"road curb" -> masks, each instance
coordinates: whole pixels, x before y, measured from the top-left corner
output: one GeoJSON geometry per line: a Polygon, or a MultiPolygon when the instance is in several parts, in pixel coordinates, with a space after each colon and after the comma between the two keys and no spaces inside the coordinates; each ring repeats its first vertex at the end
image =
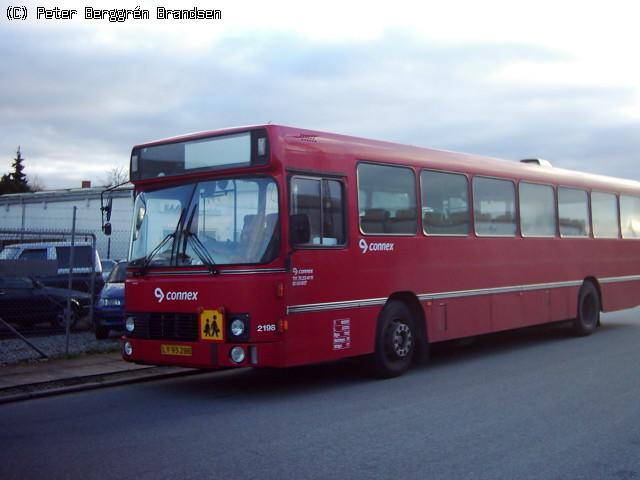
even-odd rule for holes
{"type": "Polygon", "coordinates": [[[151,367],[143,369],[111,372],[88,376],[57,380],[7,388],[0,392],[0,404],[12,403],[21,401],[89,390],[98,389],[162,379],[188,376],[207,372],[202,370],[173,367],[151,367]]]}

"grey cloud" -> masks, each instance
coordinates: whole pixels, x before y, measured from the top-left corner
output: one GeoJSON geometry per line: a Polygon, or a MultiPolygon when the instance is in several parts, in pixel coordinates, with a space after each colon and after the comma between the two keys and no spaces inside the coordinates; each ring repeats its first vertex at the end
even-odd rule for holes
{"type": "Polygon", "coordinates": [[[0,49],[5,60],[0,66],[4,87],[0,93],[1,169],[7,171],[14,148],[20,143],[34,163],[66,158],[77,161],[78,169],[72,178],[67,171],[43,181],[50,186],[74,186],[81,175],[96,175],[83,167],[87,162],[126,163],[132,144],[191,131],[270,121],[400,142],[517,159],[526,156],[549,157],[556,165],[635,178],[640,124],[617,116],[616,111],[633,99],[634,91],[611,88],[587,88],[581,85],[533,88],[492,81],[493,73],[515,61],[562,62],[568,57],[550,50],[524,45],[479,44],[450,46],[429,44],[395,30],[376,40],[351,44],[328,44],[284,34],[227,37],[203,50],[177,50],[168,44],[159,42],[157,48],[122,49],[82,45],[77,33],[32,32],[23,38],[7,30],[0,33],[0,49]]]}

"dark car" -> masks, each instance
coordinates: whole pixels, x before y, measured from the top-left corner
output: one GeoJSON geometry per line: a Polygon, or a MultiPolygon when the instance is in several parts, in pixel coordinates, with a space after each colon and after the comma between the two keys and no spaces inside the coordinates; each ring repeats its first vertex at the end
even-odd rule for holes
{"type": "Polygon", "coordinates": [[[107,338],[111,330],[123,331],[125,319],[124,298],[124,284],[126,276],[127,261],[117,262],[106,281],[105,285],[95,306],[94,311],[94,319],[95,335],[97,339],[102,339],[107,338]]]}
{"type": "Polygon", "coordinates": [[[82,292],[45,286],[40,282],[28,277],[11,277],[5,276],[0,278],[0,316],[4,321],[17,324],[24,327],[30,327],[38,323],[47,322],[56,327],[65,327],[65,314],[69,293],[71,297],[71,306],[70,325],[74,327],[78,320],[87,314],[90,303],[89,294],[82,292]]]}

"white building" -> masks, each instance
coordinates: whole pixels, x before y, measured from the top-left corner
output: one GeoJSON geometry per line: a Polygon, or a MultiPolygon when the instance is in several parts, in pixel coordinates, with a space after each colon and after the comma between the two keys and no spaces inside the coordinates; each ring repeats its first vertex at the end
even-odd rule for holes
{"type": "Polygon", "coordinates": [[[31,230],[72,231],[73,207],[76,206],[76,230],[95,233],[98,251],[101,258],[123,259],[127,258],[133,207],[132,186],[125,186],[112,191],[113,205],[111,220],[112,234],[109,238],[102,233],[101,224],[100,196],[105,187],[99,187],[45,191],[32,193],[0,195],[0,230],[31,230]]]}

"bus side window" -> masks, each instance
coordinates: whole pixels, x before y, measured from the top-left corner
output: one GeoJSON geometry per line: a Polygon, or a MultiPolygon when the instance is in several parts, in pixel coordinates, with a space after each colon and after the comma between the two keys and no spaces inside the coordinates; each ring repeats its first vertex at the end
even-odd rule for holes
{"type": "Polygon", "coordinates": [[[468,185],[467,178],[461,174],[425,170],[421,172],[423,225],[425,234],[438,235],[468,235],[470,223],[468,201],[468,185]]]}
{"type": "Polygon", "coordinates": [[[555,200],[553,187],[549,185],[537,184],[525,182],[521,182],[519,186],[520,216],[521,232],[523,236],[538,237],[553,237],[556,233],[556,221],[555,200]]]}
{"type": "Polygon", "coordinates": [[[604,238],[619,238],[619,229],[618,208],[616,195],[611,193],[597,192],[591,192],[592,219],[593,237],[604,238]]]}
{"type": "Polygon", "coordinates": [[[482,177],[475,177],[472,182],[473,190],[475,226],[476,234],[482,236],[515,236],[516,232],[515,211],[515,187],[513,181],[482,177]]]}
{"type": "Polygon", "coordinates": [[[345,212],[343,187],[342,183],[336,180],[306,177],[292,177],[291,182],[291,194],[290,215],[306,215],[309,225],[309,242],[299,245],[332,247],[344,245],[346,241],[345,212]]]}
{"type": "Polygon", "coordinates": [[[622,195],[620,199],[622,234],[623,238],[640,238],[640,197],[622,195]]]}
{"type": "Polygon", "coordinates": [[[582,190],[564,187],[558,187],[558,205],[560,233],[562,237],[588,237],[590,233],[589,222],[589,212],[587,192],[582,190]]]}
{"type": "Polygon", "coordinates": [[[361,233],[369,234],[415,235],[417,228],[417,217],[415,175],[411,168],[365,163],[360,163],[358,167],[358,176],[359,220],[361,233]]]}

